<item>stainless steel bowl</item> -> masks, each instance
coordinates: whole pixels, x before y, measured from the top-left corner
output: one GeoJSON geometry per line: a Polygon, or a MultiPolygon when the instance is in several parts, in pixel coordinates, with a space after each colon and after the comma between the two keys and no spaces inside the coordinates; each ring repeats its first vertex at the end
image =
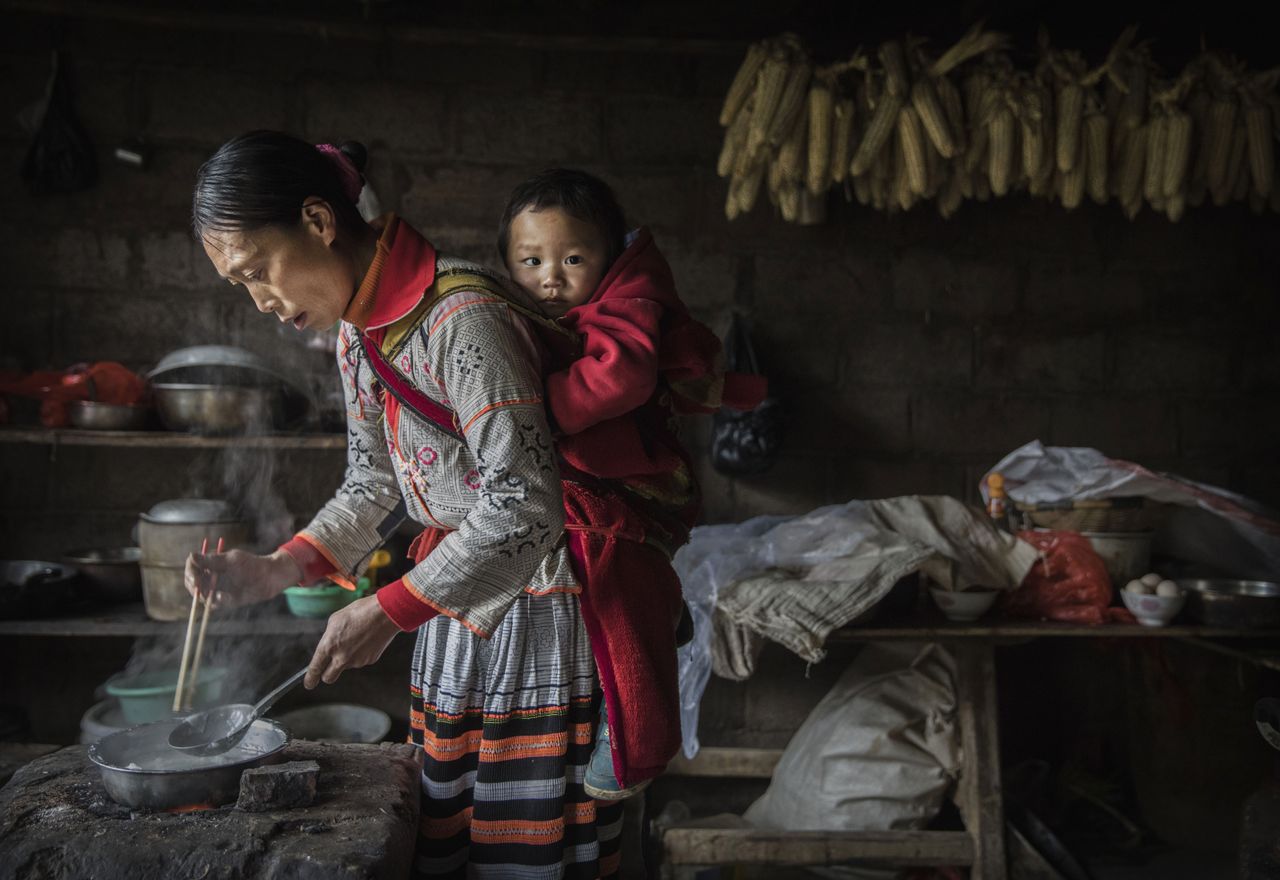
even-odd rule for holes
{"type": "Polygon", "coordinates": [[[142,602],[140,562],[141,550],[137,547],[118,548],[73,550],[64,555],[63,560],[78,569],[89,588],[89,592],[110,602],[142,602]]]}
{"type": "Polygon", "coordinates": [[[97,765],[108,794],[117,803],[144,810],[163,810],[186,805],[220,806],[237,798],[242,770],[278,761],[291,738],[285,728],[270,719],[257,719],[241,744],[224,754],[208,758],[187,755],[169,747],[166,739],[181,719],[170,719],[146,724],[112,734],[89,746],[88,757],[97,765]]]}
{"type": "Polygon", "coordinates": [[[69,406],[69,420],[74,427],[92,430],[139,430],[145,427],[150,407],[130,405],[111,404],[94,401],[74,401],[69,406]]]}
{"type": "Polygon", "coordinates": [[[1193,621],[1209,626],[1237,629],[1280,629],[1280,584],[1266,581],[1223,579],[1181,579],[1176,582],[1186,593],[1185,613],[1193,621]]]}
{"type": "Polygon", "coordinates": [[[174,383],[160,383],[152,385],[161,422],[171,430],[210,434],[265,433],[276,427],[282,415],[279,392],[272,388],[242,387],[235,386],[174,383]]]}

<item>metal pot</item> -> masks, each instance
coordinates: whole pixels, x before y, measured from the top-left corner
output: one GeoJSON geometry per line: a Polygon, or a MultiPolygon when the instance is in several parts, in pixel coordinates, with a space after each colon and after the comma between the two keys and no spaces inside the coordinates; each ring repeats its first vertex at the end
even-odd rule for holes
{"type": "Polygon", "coordinates": [[[141,569],[144,600],[148,616],[158,620],[181,620],[188,614],[190,601],[183,585],[183,571],[188,554],[198,551],[206,539],[212,548],[220,537],[224,540],[224,549],[232,549],[247,544],[249,536],[248,525],[237,518],[231,505],[224,501],[212,499],[179,499],[159,502],[140,517],[137,532],[141,553],[141,569]]]}
{"type": "Polygon", "coordinates": [[[70,551],[62,557],[66,563],[75,567],[81,574],[91,593],[110,602],[134,602],[142,600],[140,566],[141,550],[137,547],[86,549],[70,551]]]}
{"type": "Polygon", "coordinates": [[[160,383],[152,386],[161,421],[168,429],[206,434],[232,434],[269,432],[283,422],[283,413],[279,393],[272,388],[204,384],[160,383]]]}
{"type": "Polygon", "coordinates": [[[171,748],[168,744],[169,734],[182,719],[170,719],[142,725],[112,734],[89,746],[88,757],[97,765],[108,795],[116,802],[136,809],[163,810],[189,805],[218,806],[236,800],[239,790],[240,776],[244,769],[277,762],[290,740],[289,732],[281,725],[269,719],[256,720],[240,745],[221,755],[206,757],[193,756],[171,748]]]}
{"type": "Polygon", "coordinates": [[[1280,629],[1280,584],[1274,582],[1227,579],[1189,579],[1176,581],[1186,594],[1185,614],[1195,622],[1208,626],[1236,629],[1280,629]]]}
{"type": "MultiPolygon", "coordinates": [[[[154,387],[181,385],[211,386],[220,388],[257,389],[271,392],[273,396],[272,419],[276,427],[301,419],[311,406],[307,396],[282,374],[273,369],[264,358],[253,352],[233,346],[217,345],[201,345],[176,350],[163,357],[148,376],[154,387]]],[[[216,431],[197,428],[178,428],[178,430],[194,430],[212,433],[216,431]]]]}
{"type": "Polygon", "coordinates": [[[111,404],[94,401],[73,401],[68,408],[69,420],[74,427],[92,430],[139,430],[145,427],[150,409],[144,406],[111,404]]]}
{"type": "Polygon", "coordinates": [[[67,566],[55,563],[31,560],[16,560],[0,562],[0,619],[38,617],[56,614],[67,606],[75,597],[77,574],[75,570],[67,566]]]}

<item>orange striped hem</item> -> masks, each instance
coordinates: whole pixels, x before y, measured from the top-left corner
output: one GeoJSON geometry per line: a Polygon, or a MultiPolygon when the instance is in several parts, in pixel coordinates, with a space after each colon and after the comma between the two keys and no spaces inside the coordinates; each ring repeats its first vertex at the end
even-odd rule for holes
{"type": "Polygon", "coordinates": [[[458,311],[465,308],[476,305],[491,304],[505,304],[503,300],[491,298],[483,298],[458,304],[451,308],[438,318],[428,331],[429,334],[433,333],[452,315],[458,311]]]}
{"type": "MultiPolygon", "coordinates": [[[[424,704],[424,712],[430,714],[436,718],[453,721],[462,719],[469,716],[483,715],[486,723],[501,723],[513,719],[525,719],[566,714],[570,707],[562,705],[517,709],[504,713],[485,713],[481,707],[470,707],[461,712],[443,712],[435,704],[424,704]]],[[[587,697],[573,702],[586,703],[591,698],[587,697]]]]}
{"type": "Polygon", "coordinates": [[[538,397],[528,399],[519,399],[496,402],[485,406],[469,419],[466,424],[461,427],[463,434],[479,419],[486,414],[497,409],[510,406],[523,405],[541,405],[544,398],[538,397]]]}
{"type": "Polygon", "coordinates": [[[451,837],[468,827],[471,823],[473,811],[473,807],[467,807],[452,816],[440,818],[423,817],[420,821],[420,829],[423,836],[432,839],[441,839],[451,837]]]}
{"type": "Polygon", "coordinates": [[[567,746],[568,737],[566,733],[543,736],[522,736],[491,740],[481,741],[479,751],[482,760],[499,761],[527,758],[556,756],[563,753],[567,746]]]}
{"type": "Polygon", "coordinates": [[[440,761],[450,761],[464,755],[479,751],[482,734],[482,730],[468,731],[458,736],[449,738],[438,738],[430,730],[424,730],[423,743],[423,748],[425,752],[440,761]]]}
{"type": "Polygon", "coordinates": [[[565,805],[564,820],[567,824],[579,825],[593,823],[596,819],[596,813],[595,800],[584,803],[571,803],[565,805]]]}
{"type": "Polygon", "coordinates": [[[473,820],[470,829],[472,842],[482,842],[491,844],[506,843],[515,843],[541,845],[557,842],[564,838],[564,823],[562,818],[543,821],[520,821],[516,820],[498,821],[473,820]]]}

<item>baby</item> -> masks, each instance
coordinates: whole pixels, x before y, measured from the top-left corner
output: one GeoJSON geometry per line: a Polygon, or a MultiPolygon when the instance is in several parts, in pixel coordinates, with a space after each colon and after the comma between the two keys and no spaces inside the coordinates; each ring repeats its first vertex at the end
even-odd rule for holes
{"type": "Polygon", "coordinates": [[[646,228],[627,232],[624,215],[607,183],[581,171],[555,168],[532,177],[514,189],[499,226],[498,246],[512,280],[554,321],[578,336],[580,350],[565,345],[566,334],[543,334],[553,353],[545,379],[546,403],[557,442],[566,499],[566,534],[582,592],[581,608],[604,691],[598,735],[583,785],[592,797],[615,800],[635,794],[664,769],[680,743],[676,658],[676,624],[684,604],[670,558],[685,541],[698,513],[699,495],[688,454],[675,434],[676,413],[711,412],[723,404],[751,409],[764,395],[763,379],[723,374],[720,339],[692,317],[677,295],[671,271],[646,228]]]}

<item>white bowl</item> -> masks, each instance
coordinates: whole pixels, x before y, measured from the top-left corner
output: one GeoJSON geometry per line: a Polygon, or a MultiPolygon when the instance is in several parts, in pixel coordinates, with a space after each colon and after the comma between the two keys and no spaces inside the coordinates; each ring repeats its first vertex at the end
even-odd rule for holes
{"type": "Polygon", "coordinates": [[[1135,593],[1128,590],[1122,590],[1121,595],[1125,605],[1142,626],[1158,627],[1167,625],[1181,610],[1185,601],[1185,592],[1172,597],[1135,593]]]}
{"type": "Polygon", "coordinates": [[[930,586],[930,592],[937,605],[947,619],[958,622],[970,622],[978,619],[990,609],[1000,591],[989,590],[957,592],[930,586]]]}

